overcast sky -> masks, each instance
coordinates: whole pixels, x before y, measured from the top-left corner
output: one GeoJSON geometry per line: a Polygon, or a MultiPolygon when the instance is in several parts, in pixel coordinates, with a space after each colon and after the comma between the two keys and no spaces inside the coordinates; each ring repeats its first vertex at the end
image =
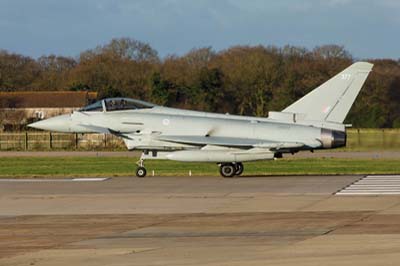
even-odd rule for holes
{"type": "Polygon", "coordinates": [[[216,51],[235,45],[271,45],[282,46],[287,44],[302,46],[309,48],[323,44],[336,44],[343,45],[357,58],[400,58],[400,0],[0,0],[0,48],[36,57],[46,54],[77,56],[82,51],[108,42],[114,37],[129,37],[149,43],[163,57],[169,54],[183,54],[196,47],[212,46],[216,51]]]}

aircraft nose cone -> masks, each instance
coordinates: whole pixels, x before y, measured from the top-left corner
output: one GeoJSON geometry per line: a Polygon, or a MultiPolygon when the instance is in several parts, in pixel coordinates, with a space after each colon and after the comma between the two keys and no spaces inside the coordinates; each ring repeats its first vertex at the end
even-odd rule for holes
{"type": "Polygon", "coordinates": [[[69,132],[70,130],[70,115],[60,115],[62,116],[58,116],[43,120],[29,124],[28,127],[30,127],[43,130],[52,131],[65,132],[69,132]]]}

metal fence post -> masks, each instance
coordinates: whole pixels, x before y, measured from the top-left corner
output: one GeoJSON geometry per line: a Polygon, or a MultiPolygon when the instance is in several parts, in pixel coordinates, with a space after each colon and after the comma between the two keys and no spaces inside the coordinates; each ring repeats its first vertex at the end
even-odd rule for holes
{"type": "Polygon", "coordinates": [[[28,150],[28,132],[25,132],[24,143],[24,149],[27,150],[28,150]]]}
{"type": "Polygon", "coordinates": [[[78,133],[75,133],[75,149],[78,149],[78,133]]]}
{"type": "Polygon", "coordinates": [[[52,147],[52,132],[49,132],[49,148],[51,151],[52,147]]]}
{"type": "Polygon", "coordinates": [[[382,129],[382,146],[380,147],[386,148],[386,141],[385,134],[386,136],[385,130],[386,129],[382,129]]]}

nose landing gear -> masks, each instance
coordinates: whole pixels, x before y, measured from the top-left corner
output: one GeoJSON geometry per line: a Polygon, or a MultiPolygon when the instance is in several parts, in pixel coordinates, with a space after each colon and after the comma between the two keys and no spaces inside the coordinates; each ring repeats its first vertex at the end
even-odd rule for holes
{"type": "Polygon", "coordinates": [[[138,167],[136,170],[136,176],[140,178],[142,178],[146,176],[147,172],[145,168],[143,167],[138,167]]]}
{"type": "Polygon", "coordinates": [[[136,170],[136,176],[140,178],[142,178],[146,176],[147,172],[145,167],[144,166],[144,159],[141,157],[139,161],[137,163],[138,166],[136,170]]]}

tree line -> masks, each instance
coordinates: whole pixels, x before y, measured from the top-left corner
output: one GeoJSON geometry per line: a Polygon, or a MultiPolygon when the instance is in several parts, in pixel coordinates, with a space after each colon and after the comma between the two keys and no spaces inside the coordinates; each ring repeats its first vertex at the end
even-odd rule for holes
{"type": "MultiPolygon", "coordinates": [[[[0,90],[7,91],[38,90],[82,90],[97,91],[100,98],[121,96],[136,98],[168,106],[242,115],[267,116],[269,111],[280,111],[348,66],[355,61],[351,55],[343,46],[333,45],[318,46],[311,50],[302,47],[290,46],[281,47],[269,46],[234,46],[222,51],[216,51],[209,47],[196,48],[181,56],[171,55],[164,58],[159,57],[157,51],[148,44],[129,38],[120,38],[112,40],[107,44],[83,52],[76,58],[55,55],[45,56],[35,59],[31,57],[0,50],[0,90]]],[[[375,66],[346,121],[356,127],[400,127],[400,60],[384,59],[367,59],[375,66]]]]}

